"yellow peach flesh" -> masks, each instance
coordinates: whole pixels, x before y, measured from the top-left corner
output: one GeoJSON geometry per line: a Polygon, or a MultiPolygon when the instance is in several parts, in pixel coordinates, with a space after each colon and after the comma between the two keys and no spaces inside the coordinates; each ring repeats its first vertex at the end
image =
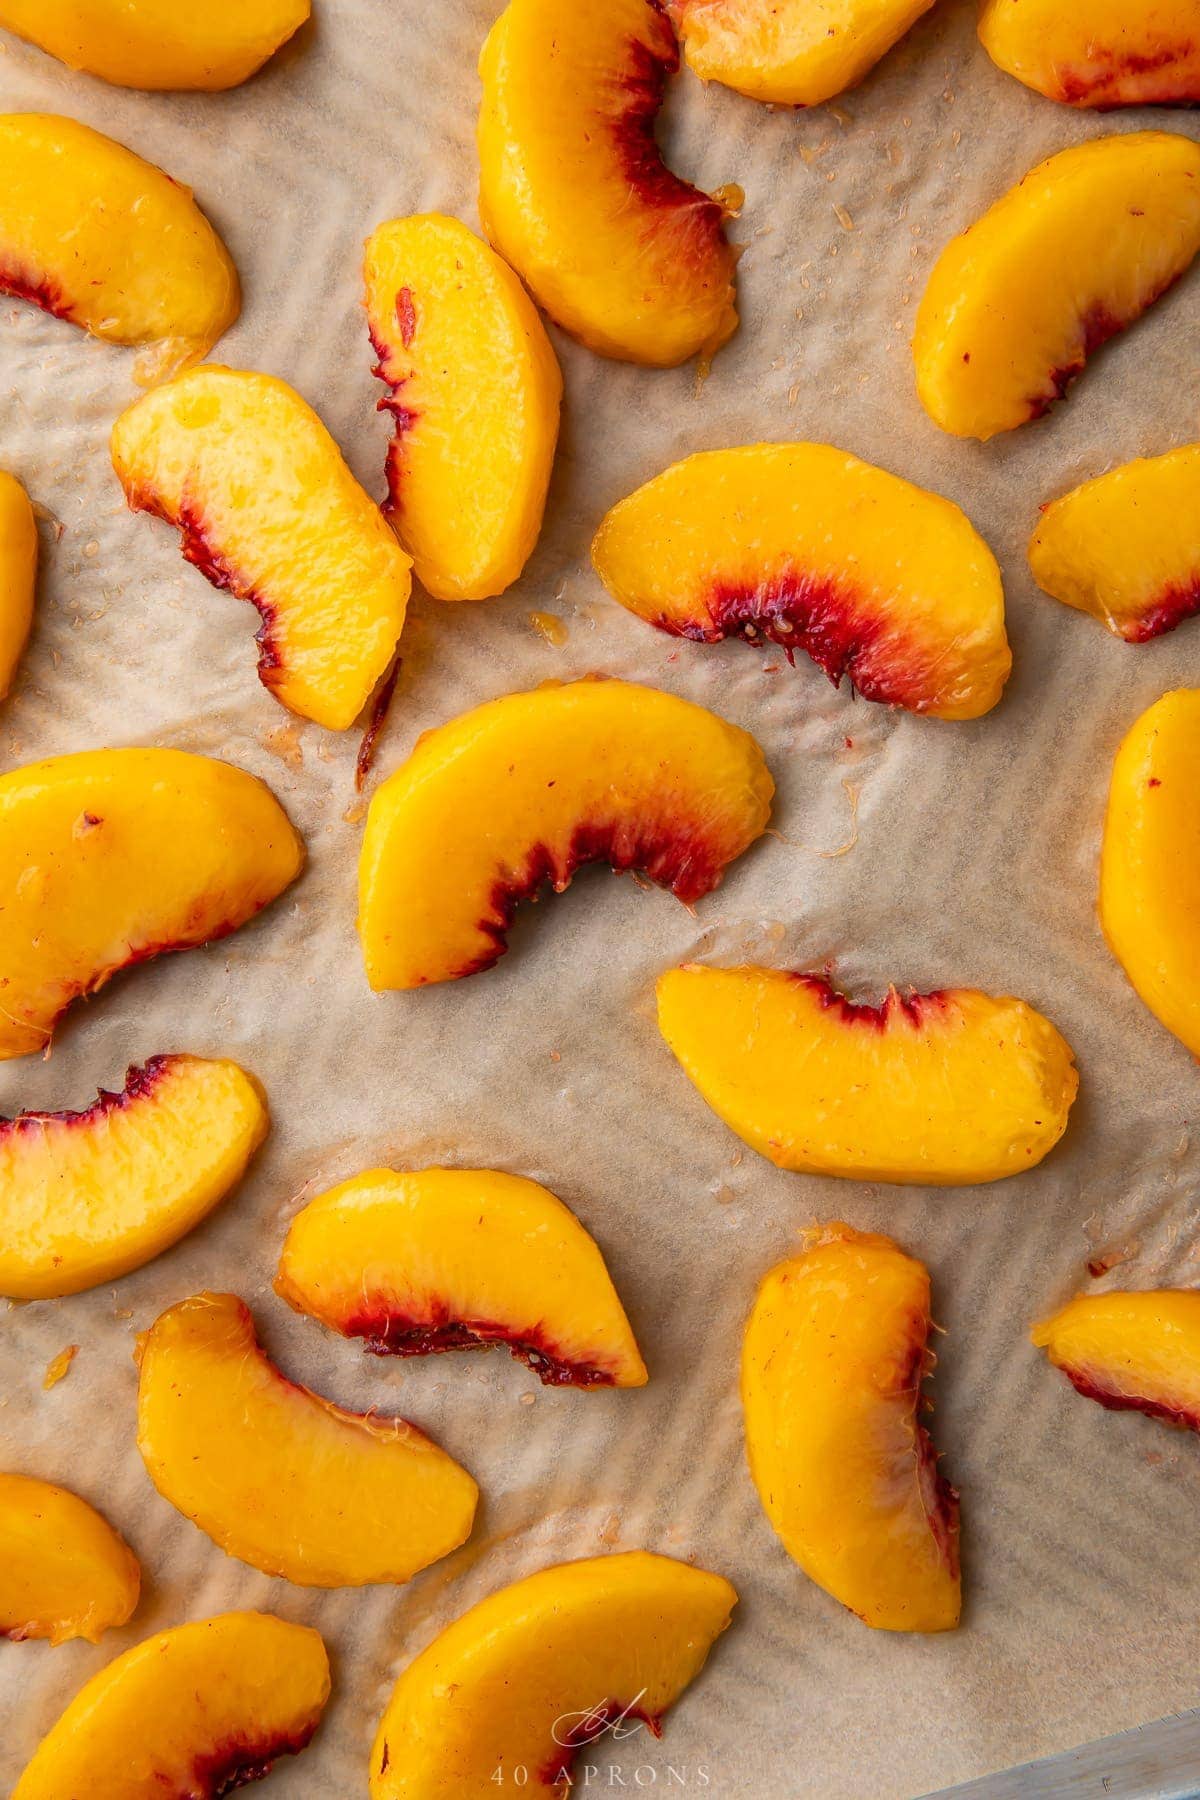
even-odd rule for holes
{"type": "Polygon", "coordinates": [[[1152,104],[1184,104],[1200,100],[1200,33],[1194,0],[983,0],[979,22],[979,39],[996,64],[1029,87],[1053,99],[1079,107],[1103,109],[1152,104]]]}
{"type": "Polygon", "coordinates": [[[0,700],[9,692],[32,624],[38,556],[37,527],[31,504],[23,487],[12,475],[0,470],[0,700]]]}
{"type": "Polygon", "coordinates": [[[1146,1290],[1080,1295],[1031,1330],[1031,1340],[1082,1394],[1110,1410],[1137,1410],[1172,1424],[1200,1431],[1200,1290],[1146,1290]]]}
{"type": "Polygon", "coordinates": [[[224,90],[247,80],[310,17],[310,0],[206,0],[199,7],[181,7],[176,0],[0,0],[0,24],[74,68],[96,75],[115,85],[144,90],[224,90]]]}
{"type": "Polygon", "coordinates": [[[934,0],[667,0],[667,10],[678,28],[689,67],[703,80],[716,80],[758,101],[795,106],[817,105],[856,85],[930,6],[934,0]]]}
{"type": "Polygon", "coordinates": [[[0,1636],[15,1639],[45,1638],[54,1646],[80,1637],[96,1644],[106,1630],[125,1624],[136,1609],[140,1590],[139,1562],[119,1535],[87,1502],[68,1490],[28,1476],[0,1472],[0,1636]]]}

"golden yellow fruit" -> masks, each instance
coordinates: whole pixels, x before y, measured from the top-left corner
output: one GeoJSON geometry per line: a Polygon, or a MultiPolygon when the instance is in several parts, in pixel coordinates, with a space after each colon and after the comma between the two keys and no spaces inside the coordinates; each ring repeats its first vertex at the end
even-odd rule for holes
{"type": "Polygon", "coordinates": [[[36,1478],[0,1472],[0,1637],[15,1639],[44,1638],[55,1646],[80,1637],[97,1644],[106,1630],[125,1624],[136,1609],[140,1590],[140,1568],[136,1557],[106,1520],[75,1493],[36,1478]]]}
{"type": "Polygon", "coordinates": [[[1187,104],[1200,100],[1200,39],[1195,0],[983,0],[979,22],[979,38],[996,65],[1039,93],[1074,106],[1100,109],[1151,104],[1187,104]]]}
{"type": "Polygon", "coordinates": [[[0,24],[69,65],[120,86],[149,90],[224,90],[247,80],[310,17],[310,0],[207,0],[195,7],[181,6],[177,0],[0,0],[0,24]]]}
{"type": "Polygon", "coordinates": [[[1111,1410],[1136,1410],[1174,1425],[1200,1431],[1200,1290],[1149,1290],[1080,1295],[1031,1330],[1031,1342],[1045,1349],[1049,1360],[1068,1377],[1078,1392],[1111,1410]]]}
{"type": "Polygon", "coordinates": [[[689,67],[703,80],[716,80],[758,101],[805,107],[819,104],[856,85],[931,6],[934,0],[667,0],[667,11],[677,27],[689,67]]]}
{"type": "Polygon", "coordinates": [[[32,624],[38,555],[37,525],[28,496],[18,480],[6,472],[0,470],[0,700],[9,691],[32,624]]]}

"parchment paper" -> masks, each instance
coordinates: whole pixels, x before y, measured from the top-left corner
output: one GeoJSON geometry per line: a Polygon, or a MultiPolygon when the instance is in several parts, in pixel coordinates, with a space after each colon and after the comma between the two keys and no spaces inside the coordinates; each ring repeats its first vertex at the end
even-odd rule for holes
{"type": "MultiPolygon", "coordinates": [[[[1111,757],[1129,722],[1164,690],[1200,677],[1200,626],[1134,649],[1035,591],[1022,553],[1039,501],[1108,466],[1198,435],[1196,275],[1102,355],[1051,419],[981,447],[943,437],[918,409],[908,343],[917,297],[940,246],[1044,154],[1094,134],[1143,128],[1151,115],[1075,116],[1000,75],[976,44],[972,0],[945,0],[855,94],[807,115],[771,111],[683,75],[672,90],[667,134],[677,166],[707,186],[742,183],[741,331],[705,381],[602,362],[564,339],[565,429],[542,544],[517,590],[485,606],[415,602],[380,773],[397,766],[420,731],[492,695],[599,670],[688,694],[756,732],[780,784],[777,827],[693,916],[668,896],[595,871],[521,919],[495,972],[419,994],[369,995],[354,933],[356,739],[290,720],[255,680],[252,610],[214,592],[180,560],[174,531],[126,512],[105,447],[112,418],[133,396],[132,359],[22,305],[0,302],[1,455],[47,512],[38,624],[18,688],[0,716],[3,765],[97,745],[157,744],[222,755],[264,776],[305,833],[312,861],[301,883],[255,925],[215,948],[142,966],[68,1018],[51,1055],[0,1066],[1,1108],[83,1106],[132,1062],[169,1049],[239,1058],[266,1083],[275,1129],[247,1184],[189,1240],[110,1290],[12,1309],[0,1319],[0,1464],[68,1483],[104,1508],[142,1556],[147,1588],[135,1620],[97,1646],[0,1645],[0,1782],[6,1789],[83,1679],[154,1630],[229,1607],[267,1607],[323,1630],[335,1662],[335,1697],[313,1748],[276,1768],[263,1797],[364,1795],[368,1747],[394,1674],[446,1622],[496,1586],[556,1560],[638,1545],[697,1559],[730,1575],[743,1595],[736,1623],[656,1744],[643,1733],[593,1759],[647,1785],[766,1800],[905,1798],[1196,1703],[1200,1446],[1149,1421],[1083,1404],[1026,1343],[1026,1323],[1084,1283],[1087,1257],[1115,1250],[1122,1282],[1196,1281],[1196,1065],[1135,998],[1101,941],[1094,916],[1097,840],[1111,757]],[[961,502],[1003,560],[1017,668],[1002,706],[974,725],[923,721],[836,693],[804,658],[673,643],[609,602],[587,564],[587,543],[604,507],[678,456],[709,446],[788,437],[829,439],[961,502]],[[650,999],[657,972],[687,956],[835,966],[856,993],[960,983],[1019,993],[1049,1013],[1078,1051],[1083,1088],[1063,1146],[1028,1176],[968,1192],[875,1187],[776,1173],[712,1116],[657,1036],[650,999]],[[966,1614],[959,1633],[926,1640],[871,1634],[794,1569],[766,1523],[744,1467],[736,1378],[742,1323],[757,1280],[816,1216],[890,1231],[931,1264],[941,1325],[935,1437],[963,1497],[966,1614]],[[473,1469],[486,1497],[472,1544],[403,1590],[306,1592],[229,1560],[153,1491],[134,1444],[134,1335],[170,1303],[202,1287],[240,1291],[284,1368],[345,1404],[405,1412],[473,1469]],[[604,1248],[653,1373],[640,1394],[549,1392],[503,1353],[387,1364],[292,1313],[269,1292],[284,1225],[303,1197],[379,1161],[497,1166],[539,1177],[576,1209],[604,1248]],[[67,1379],[44,1392],[45,1365],[68,1343],[80,1348],[67,1379]],[[530,626],[535,609],[564,621],[561,647],[530,626]]],[[[437,207],[475,223],[475,61],[496,0],[318,0],[319,20],[260,78],[228,96],[156,96],[114,91],[6,37],[0,59],[2,107],[59,110],[98,126],[195,186],[245,278],[245,314],[215,355],[286,377],[320,409],[365,485],[381,495],[385,435],[359,303],[360,242],[382,218],[437,207]]],[[[1196,135],[1193,115],[1152,118],[1196,135]]]]}

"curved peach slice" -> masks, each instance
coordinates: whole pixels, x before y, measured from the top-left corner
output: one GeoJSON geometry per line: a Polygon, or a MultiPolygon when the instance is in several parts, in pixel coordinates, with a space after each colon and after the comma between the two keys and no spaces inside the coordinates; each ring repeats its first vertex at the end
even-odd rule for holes
{"type": "Polygon", "coordinates": [[[208,0],[204,6],[185,10],[174,0],[0,0],[0,24],[74,68],[96,75],[116,85],[145,90],[225,90],[248,80],[300,27],[310,15],[310,0],[208,0]]]}
{"type": "Polygon", "coordinates": [[[103,1517],[74,1493],[36,1478],[0,1472],[0,1636],[15,1639],[44,1638],[54,1646],[80,1637],[97,1644],[106,1630],[126,1623],[136,1608],[140,1590],[140,1568],[136,1557],[103,1517]]]}
{"type": "Polygon", "coordinates": [[[597,1245],[563,1203],[539,1183],[499,1172],[434,1168],[411,1173],[372,1169],[315,1198],[296,1215],[286,1237],[275,1288],[289,1304],[346,1336],[359,1336],[373,1353],[407,1355],[504,1344],[548,1385],[636,1387],[648,1380],[643,1361],[597,1245]]]}
{"type": "Polygon", "coordinates": [[[207,364],[144,396],[118,419],[112,433],[112,460],[132,510],[149,512],[181,529],[183,554],[213,585],[253,604],[262,615],[258,677],[285,707],[334,730],[350,727],[391,663],[404,621],[410,587],[410,561],[374,504],[354,478],[320,419],[288,384],[269,376],[207,364]]]}
{"type": "Polygon", "coordinates": [[[1030,1338],[1068,1378],[1080,1393],[1111,1410],[1137,1410],[1178,1426],[1200,1431],[1200,1290],[1148,1290],[1077,1296],[1057,1313],[1033,1327],[1030,1338]]]}
{"type": "Polygon", "coordinates": [[[1083,484],[1047,505],[1029,547],[1030,567],[1040,587],[1061,602],[1099,618],[1116,635],[1135,644],[1159,636],[1200,611],[1200,542],[1195,523],[1200,514],[1200,444],[1193,444],[1154,458],[1136,460],[1083,484]]]}
{"type": "Polygon", "coordinates": [[[592,546],[593,563],[609,592],[622,604],[669,634],[710,643],[730,636],[759,647],[766,640],[807,652],[836,686],[845,676],[863,697],[948,719],[974,718],[995,706],[1011,668],[1000,573],[990,550],[957,506],[829,445],[802,443],[758,445],[696,454],[670,467],[615,506],[603,519],[592,546]]]}
{"type": "Polygon", "coordinates": [[[662,1716],[702,1669],[715,1639],[727,1628],[737,1596],[725,1578],[663,1556],[634,1552],[551,1566],[492,1594],[449,1625],[400,1676],[378,1731],[370,1766],[371,1800],[482,1800],[495,1791],[495,1770],[527,1770],[527,1792],[561,1794],[577,1752],[615,1725],[629,1732],[643,1723],[658,1736],[662,1716]]]}
{"type": "Polygon", "coordinates": [[[737,253],[725,240],[723,199],[702,193],[667,170],[655,141],[654,125],[667,82],[680,62],[674,34],[659,0],[600,0],[564,11],[558,0],[510,0],[485,42],[480,64],[484,95],[479,123],[480,213],[488,236],[557,323],[600,354],[653,366],[670,366],[717,350],[737,328],[733,281],[737,253]]]}
{"type": "Polygon", "coordinates": [[[1071,1050],[1051,1023],[1022,1001],[961,988],[904,997],[892,988],[882,1006],[851,1004],[821,976],[751,967],[726,969],[687,964],[659,977],[658,1022],[668,1045],[710,1106],[742,1139],[780,1168],[863,1180],[963,1186],[997,1180],[1035,1166],[1062,1136],[1078,1086],[1071,1050]]]}
{"type": "Polygon", "coordinates": [[[8,693],[32,624],[38,553],[37,523],[27,495],[17,478],[0,470],[0,700],[8,693]]]}
{"type": "Polygon", "coordinates": [[[1200,144],[1180,134],[1149,131],[1095,139],[1059,153],[1040,164],[943,252],[930,277],[917,317],[913,348],[920,399],[932,419],[949,434],[985,439],[1041,416],[1064,395],[1092,351],[1133,322],[1185,272],[1200,247],[1200,144]]]}
{"type": "Polygon", "coordinates": [[[835,1223],[813,1231],[802,1254],[773,1268],[761,1284],[746,1329],[740,1375],[748,1459],[764,1509],[788,1552],[809,1577],[874,1629],[933,1633],[957,1626],[960,1608],[958,1495],[939,1474],[928,1434],[918,1420],[922,1380],[934,1362],[926,1344],[931,1329],[929,1276],[925,1268],[888,1238],[835,1223]]]}
{"type": "Polygon", "coordinates": [[[755,739],[700,707],[662,692],[624,682],[585,680],[504,696],[423,735],[408,762],[379,787],[371,801],[359,865],[359,930],[372,988],[412,988],[488,969],[502,955],[516,906],[548,881],[561,893],[584,862],[608,861],[616,871],[638,869],[688,903],[715,889],[726,869],[766,828],[774,786],[755,739]]]}
{"type": "Polygon", "coordinates": [[[1065,6],[1061,0],[983,0],[979,22],[979,38],[994,62],[1025,85],[1053,99],[1079,107],[1103,109],[1150,104],[1185,104],[1200,100],[1200,44],[1194,0],[1140,0],[1136,6],[1125,0],[1077,0],[1065,6]]]}
{"type": "Polygon", "coordinates": [[[0,776],[0,951],[0,1060],[44,1049],[58,1018],[75,998],[96,992],[116,971],[167,950],[192,948],[230,933],[265,907],[297,876],[303,861],[302,842],[265,784],[239,768],[214,759],[175,750],[120,749],[84,752],[30,764],[0,776]]]}
{"type": "Polygon", "coordinates": [[[391,391],[379,408],[391,411],[396,426],[388,457],[389,515],[426,591],[443,600],[481,599],[501,593],[519,577],[539,535],[558,433],[562,377],[536,309],[508,265],[459,221],[430,213],[380,225],[365,246],[366,305],[371,339],[379,358],[376,372],[391,391]]]}
{"type": "Polygon", "coordinates": [[[139,1341],[138,1446],[157,1489],[227,1553],[266,1573],[318,1588],[401,1582],[461,1545],[471,1532],[478,1491],[470,1475],[418,1429],[401,1419],[351,1413],[286,1379],[260,1349],[249,1309],[234,1295],[202,1294],[171,1307],[139,1341]]]}
{"type": "Polygon", "coordinates": [[[1100,879],[1100,920],[1109,945],[1146,1007],[1198,1057],[1200,1052],[1200,688],[1170,692],[1140,716],[1124,739],[1114,764],[1103,838],[1100,879]]]}
{"type": "Polygon", "coordinates": [[[213,1800],[266,1775],[277,1758],[302,1751],[315,1733],[329,1694],[329,1665],[322,1640],[317,1631],[260,1613],[239,1611],[163,1631],[121,1655],[86,1684],[42,1742],[17,1785],[12,1800],[17,1800],[213,1800]]]}
{"type": "Polygon", "coordinates": [[[798,106],[815,106],[856,85],[931,6],[934,0],[823,0],[816,6],[809,0],[667,0],[667,9],[679,32],[689,67],[703,80],[716,80],[758,101],[798,106]]]}
{"type": "Polygon", "coordinates": [[[165,1054],[128,1071],[123,1093],[103,1092],[85,1112],[25,1113],[0,1121],[0,1294],[25,1300],[73,1294],[119,1277],[151,1260],[191,1230],[233,1188],[268,1131],[267,1107],[256,1083],[236,1063],[165,1054]]]}
{"type": "Polygon", "coordinates": [[[109,342],[156,347],[143,372],[149,380],[204,356],[239,315],[239,279],[226,249],[186,187],[118,143],[67,117],[10,113],[0,117],[0,291],[27,300],[109,342]]]}

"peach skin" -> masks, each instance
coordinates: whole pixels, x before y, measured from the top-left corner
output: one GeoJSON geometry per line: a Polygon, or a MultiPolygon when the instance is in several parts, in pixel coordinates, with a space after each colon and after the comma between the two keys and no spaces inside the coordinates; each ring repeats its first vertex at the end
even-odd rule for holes
{"type": "Polygon", "coordinates": [[[225,90],[248,80],[310,17],[310,0],[206,0],[204,5],[184,9],[176,0],[0,0],[0,24],[73,68],[98,76],[117,86],[146,90],[225,90]]]}
{"type": "Polygon", "coordinates": [[[548,1385],[637,1387],[647,1382],[645,1365],[597,1245],[561,1200],[534,1181],[495,1171],[432,1168],[410,1173],[374,1168],[313,1199],[292,1219],[274,1288],[289,1304],[345,1336],[360,1337],[372,1354],[409,1356],[503,1344],[548,1385]]]}
{"type": "Polygon", "coordinates": [[[1111,1410],[1137,1410],[1173,1425],[1200,1431],[1200,1290],[1114,1291],[1079,1296],[1031,1329],[1031,1342],[1046,1350],[1049,1361],[1066,1375],[1078,1392],[1111,1410]]]}
{"type": "Polygon", "coordinates": [[[0,114],[0,291],[31,302],[111,343],[145,347],[145,358],[136,371],[139,379],[154,380],[206,355],[240,313],[238,276],[226,249],[185,186],[114,141],[67,117],[36,114],[0,114]]]}
{"type": "Polygon", "coordinates": [[[0,1295],[26,1300],[69,1295],[114,1280],[154,1258],[197,1225],[238,1182],[269,1128],[265,1101],[255,1081],[234,1063],[176,1054],[154,1057],[143,1067],[129,1068],[123,1093],[102,1092],[88,1109],[78,1112],[28,1112],[0,1122],[0,1295]]]}
{"type": "Polygon", "coordinates": [[[552,1566],[493,1593],[449,1625],[400,1675],[378,1731],[370,1763],[370,1800],[487,1800],[495,1791],[495,1770],[527,1770],[527,1793],[561,1796],[579,1749],[623,1721],[642,1721],[658,1736],[663,1715],[699,1673],[715,1640],[726,1628],[738,1596],[723,1577],[663,1556],[637,1551],[552,1566]]]}
{"type": "Polygon", "coordinates": [[[42,1742],[14,1790],[12,1800],[178,1800],[216,1800],[267,1774],[276,1759],[301,1751],[314,1735],[330,1692],[329,1667],[322,1639],[314,1630],[262,1613],[239,1611],[162,1631],[120,1656],[88,1681],[42,1742]]]}
{"type": "Polygon", "coordinates": [[[944,251],[933,269],[918,312],[913,345],[919,396],[931,419],[949,434],[983,440],[1042,416],[1063,396],[1094,350],[1132,323],[1186,271],[1200,246],[1200,144],[1181,134],[1149,131],[1092,139],[1044,160],[944,251]]]}
{"type": "Polygon", "coordinates": [[[688,65],[703,81],[715,80],[759,101],[794,106],[815,106],[856,85],[931,6],[934,0],[814,0],[667,0],[667,10],[679,33],[688,65]]]}
{"type": "Polygon", "coordinates": [[[9,692],[32,624],[38,557],[38,539],[36,522],[28,496],[18,479],[0,470],[0,700],[9,692]]]}
{"type": "Polygon", "coordinates": [[[1100,876],[1100,920],[1109,945],[1145,1005],[1195,1056],[1200,1057],[1200,797],[1200,688],[1170,692],[1139,717],[1121,744],[1114,764],[1103,836],[1100,876]]]}
{"type": "Polygon", "coordinates": [[[737,327],[733,280],[738,252],[725,239],[726,198],[704,194],[666,169],[653,132],[667,81],[679,66],[678,46],[660,0],[599,0],[564,10],[557,0],[511,0],[489,34],[480,61],[483,97],[479,123],[480,215],[490,241],[526,282],[539,304],[563,328],[602,355],[653,366],[672,366],[698,353],[714,354],[737,327]]]}
{"type": "Polygon", "coordinates": [[[1061,1139],[1078,1086],[1071,1050],[1052,1024],[1023,1001],[960,988],[903,997],[893,988],[880,1006],[851,1003],[820,976],[747,966],[727,969],[688,964],[662,974],[657,985],[659,1028],[680,1064],[713,1110],[749,1145],[782,1169],[869,1181],[954,1186],[995,1181],[1033,1167],[1061,1139]]]}
{"type": "Polygon", "coordinates": [[[137,1559],[114,1529],[90,1505],[70,1491],[30,1476],[0,1472],[0,1639],[48,1639],[52,1646],[80,1638],[97,1644],[106,1630],[125,1624],[136,1609],[140,1591],[140,1569],[137,1559]]]}
{"type": "Polygon", "coordinates": [[[472,1529],[478,1491],[470,1475],[418,1429],[402,1419],[348,1412],[285,1378],[260,1348],[249,1309],[233,1294],[200,1294],[169,1308],[139,1340],[138,1446],[157,1490],[228,1554],[270,1575],[285,1577],[298,1585],[327,1588],[402,1582],[463,1544],[472,1529]]]}
{"type": "Polygon", "coordinates": [[[95,993],[119,970],[163,952],[196,947],[231,933],[270,903],[298,875],[305,854],[297,834],[266,785],[234,765],[177,750],[133,749],[86,751],[20,767],[0,776],[0,888],[7,898],[0,912],[0,1060],[44,1050],[58,1018],[76,998],[95,993]]]}
{"type": "Polygon", "coordinates": [[[749,1467],[768,1518],[790,1555],[813,1581],[876,1630],[929,1633],[956,1627],[960,1609],[958,1495],[940,1475],[929,1437],[919,1420],[922,1380],[932,1367],[929,1275],[890,1239],[835,1223],[811,1231],[801,1254],[775,1267],[761,1284],[746,1329],[740,1374],[749,1467]]]}
{"type": "Polygon", "coordinates": [[[1125,642],[1140,643],[1165,633],[1200,611],[1200,446],[1191,444],[1155,458],[1135,460],[1083,484],[1042,508],[1042,516],[1029,547],[1030,568],[1041,589],[1066,604],[1096,617],[1125,642]]]}
{"type": "Polygon", "coordinates": [[[1200,100],[1200,23],[1192,0],[1074,0],[983,0],[979,21],[980,41],[998,67],[1047,97],[1081,108],[1107,109],[1152,104],[1184,105],[1200,100]]]}
{"type": "Polygon", "coordinates": [[[422,736],[409,760],[376,790],[369,809],[359,870],[359,930],[369,982],[374,989],[409,988],[458,978],[488,968],[502,955],[517,906],[548,882],[560,893],[584,863],[606,861],[617,871],[636,869],[689,904],[716,888],[725,870],[766,828],[774,786],[755,739],[697,705],[656,690],[613,679],[548,685],[490,702],[422,736]]]}
{"type": "Polygon", "coordinates": [[[388,456],[388,514],[425,590],[441,600],[472,600],[498,595],[518,579],[539,535],[558,433],[562,381],[558,363],[536,310],[516,276],[495,252],[455,219],[429,214],[384,223],[366,243],[365,269],[367,322],[378,360],[375,372],[387,385],[390,396],[378,404],[393,416],[394,432],[388,456]]]}
{"type": "Polygon", "coordinates": [[[258,673],[263,684],[288,709],[333,730],[351,726],[390,664],[403,626],[411,583],[409,559],[375,506],[354,478],[321,420],[291,387],[270,376],[205,364],[145,396],[118,418],[112,433],[112,460],[131,510],[150,512],[181,530],[183,554],[213,585],[253,604],[262,616],[258,673]]]}
{"type": "Polygon", "coordinates": [[[946,719],[976,718],[996,705],[1011,668],[1000,571],[988,547],[957,506],[829,445],[763,444],[695,454],[660,473],[608,512],[593,541],[592,561],[607,589],[621,604],[669,634],[707,643],[731,637],[760,649],[764,641],[807,652],[836,687],[844,677],[863,697],[946,719]]]}

